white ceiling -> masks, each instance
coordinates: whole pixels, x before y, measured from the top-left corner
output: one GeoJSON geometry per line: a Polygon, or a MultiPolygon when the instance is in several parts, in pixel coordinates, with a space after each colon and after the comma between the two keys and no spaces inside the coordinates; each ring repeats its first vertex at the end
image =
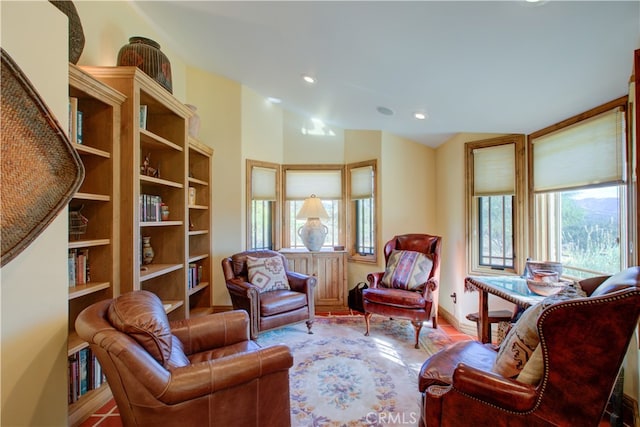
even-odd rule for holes
{"type": "Polygon", "coordinates": [[[343,129],[371,129],[382,130],[435,147],[457,132],[530,133],[626,94],[632,69],[633,50],[640,48],[640,1],[549,1],[537,5],[513,1],[336,1],[258,2],[236,1],[139,1],[134,4],[171,43],[171,49],[181,53],[187,63],[237,81],[261,95],[282,98],[282,108],[343,129]],[[318,82],[311,87],[300,79],[304,72],[315,76],[318,82]],[[412,115],[417,109],[427,112],[429,120],[417,121],[412,115]],[[391,109],[396,113],[386,117],[375,110],[379,105],[391,109]]]}

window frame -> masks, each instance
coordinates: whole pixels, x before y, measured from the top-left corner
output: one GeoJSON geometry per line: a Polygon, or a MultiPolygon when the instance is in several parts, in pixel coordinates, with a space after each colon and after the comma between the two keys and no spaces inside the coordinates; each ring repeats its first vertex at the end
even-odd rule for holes
{"type": "Polygon", "coordinates": [[[346,248],[349,261],[372,264],[377,264],[380,245],[379,244],[379,235],[378,230],[380,230],[379,218],[378,187],[378,180],[377,159],[373,159],[349,164],[345,165],[346,187],[345,203],[347,208],[347,244],[346,248]],[[372,210],[374,215],[373,226],[373,254],[361,254],[356,252],[357,230],[358,230],[356,201],[351,199],[351,170],[363,167],[371,167],[374,176],[373,181],[373,195],[372,200],[373,206],[372,210]]]}
{"type": "MultiPolygon", "coordinates": [[[[343,164],[319,164],[315,165],[309,164],[300,164],[292,165],[281,165],[282,178],[282,182],[281,186],[282,190],[281,196],[282,202],[282,212],[280,218],[282,219],[281,240],[282,247],[291,248],[292,237],[290,233],[291,223],[289,214],[290,204],[286,197],[287,191],[286,192],[287,172],[292,171],[339,171],[341,178],[341,196],[338,200],[338,213],[337,217],[338,223],[338,241],[337,245],[344,245],[345,235],[345,220],[346,216],[345,201],[345,168],[343,164]]],[[[295,241],[295,235],[292,240],[295,241]]]]}
{"type": "MultiPolygon", "coordinates": [[[[534,171],[533,140],[592,118],[617,108],[622,108],[625,124],[623,131],[625,139],[623,146],[625,150],[624,167],[625,183],[617,183],[626,186],[625,196],[620,199],[620,212],[623,217],[620,226],[624,225],[627,232],[626,239],[621,234],[621,263],[628,266],[633,258],[633,249],[636,245],[635,236],[630,235],[629,231],[634,224],[630,207],[635,205],[633,197],[635,183],[632,177],[633,173],[630,157],[633,151],[628,103],[628,97],[624,96],[611,101],[572,117],[532,133],[527,136],[527,163],[528,183],[529,227],[531,234],[529,241],[529,252],[535,258],[540,259],[547,258],[555,248],[554,241],[558,236],[553,236],[550,227],[548,218],[537,208],[536,201],[537,193],[534,192],[534,171]]],[[[571,191],[577,188],[564,188],[552,193],[571,191]]],[[[595,188],[603,185],[596,184],[579,187],[581,188],[595,188]]],[[[548,206],[542,206],[541,210],[549,211],[548,206]]],[[[545,197],[545,205],[548,198],[545,197]]],[[[561,214],[557,210],[556,215],[561,214]]],[[[615,183],[608,183],[609,186],[615,183]]]]}
{"type": "Polygon", "coordinates": [[[465,146],[466,181],[466,195],[465,200],[466,204],[467,256],[468,270],[470,274],[520,274],[524,267],[526,257],[523,256],[526,245],[527,227],[527,211],[526,207],[527,199],[525,195],[526,187],[526,175],[525,171],[526,163],[525,155],[526,137],[522,134],[512,134],[494,138],[467,142],[465,146]],[[513,143],[515,152],[514,164],[515,184],[515,191],[512,204],[513,218],[513,268],[500,268],[480,265],[479,206],[478,199],[474,194],[474,161],[473,150],[486,148],[513,143]]]}
{"type": "Polygon", "coordinates": [[[272,221],[271,228],[273,250],[279,250],[281,247],[281,189],[281,176],[282,172],[279,164],[261,161],[246,159],[246,198],[246,219],[245,223],[246,227],[246,249],[253,249],[252,242],[252,229],[253,223],[252,208],[253,200],[252,195],[253,181],[253,169],[256,167],[275,170],[275,187],[276,197],[272,207],[271,216],[272,221]]]}

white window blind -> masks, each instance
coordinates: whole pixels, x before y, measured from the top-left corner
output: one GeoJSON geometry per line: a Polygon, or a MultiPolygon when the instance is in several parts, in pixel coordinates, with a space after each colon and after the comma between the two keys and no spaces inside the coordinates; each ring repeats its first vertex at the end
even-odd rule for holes
{"type": "Polygon", "coordinates": [[[532,140],[533,148],[533,187],[535,192],[545,192],[584,187],[602,184],[624,182],[624,115],[621,108],[617,108],[532,140]]]}
{"type": "Polygon", "coordinates": [[[373,181],[374,177],[372,166],[363,166],[365,167],[354,168],[350,170],[351,176],[351,200],[366,199],[373,197],[373,191],[374,185],[373,181]]]}
{"type": "Polygon", "coordinates": [[[473,149],[474,191],[474,196],[506,195],[515,194],[515,144],[504,144],[483,148],[473,149]]]}
{"type": "Polygon", "coordinates": [[[286,194],[285,196],[287,200],[303,200],[313,194],[324,200],[338,200],[342,198],[342,177],[341,170],[286,170],[286,194]]]}
{"type": "Polygon", "coordinates": [[[253,200],[276,201],[276,170],[262,167],[253,167],[251,172],[252,176],[251,186],[252,198],[253,200]]]}

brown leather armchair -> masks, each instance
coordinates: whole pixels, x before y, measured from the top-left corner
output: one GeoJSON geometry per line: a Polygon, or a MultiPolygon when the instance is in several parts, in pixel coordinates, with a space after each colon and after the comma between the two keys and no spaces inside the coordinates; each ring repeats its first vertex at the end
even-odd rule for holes
{"type": "Polygon", "coordinates": [[[315,316],[314,294],[317,278],[288,270],[288,264],[286,258],[279,252],[268,250],[252,250],[235,254],[222,260],[222,267],[228,291],[232,301],[233,308],[245,310],[249,314],[251,339],[257,339],[259,332],[265,331],[296,323],[305,321],[310,335],[315,316]],[[290,290],[276,290],[261,293],[258,287],[248,281],[248,274],[247,259],[248,255],[255,258],[280,257],[285,268],[290,290]]]}
{"type": "Polygon", "coordinates": [[[274,426],[290,426],[289,369],[294,361],[289,348],[283,345],[261,348],[248,337],[248,315],[242,311],[226,312],[178,321],[169,322],[159,298],[149,291],[134,291],[116,298],[95,303],[82,311],[76,320],[76,330],[81,338],[89,342],[91,349],[98,359],[114,397],[124,426],[274,426]]]}
{"type": "Polygon", "coordinates": [[[419,378],[419,386],[423,399],[423,417],[420,425],[431,427],[492,425],[490,426],[598,426],[613,388],[640,315],[640,267],[633,267],[608,278],[602,277],[584,280],[579,283],[588,296],[555,303],[543,309],[537,319],[537,326],[543,363],[540,382],[532,385],[492,372],[498,350],[494,346],[473,341],[458,342],[430,357],[423,365],[419,378]]]}
{"type": "Polygon", "coordinates": [[[394,250],[403,250],[419,252],[428,256],[432,261],[432,267],[425,284],[417,291],[390,288],[381,283],[385,272],[376,272],[368,274],[367,279],[369,283],[369,288],[363,291],[363,304],[365,313],[366,331],[365,336],[369,335],[371,315],[376,314],[396,318],[403,318],[411,320],[415,330],[415,348],[419,347],[419,335],[424,321],[431,319],[433,328],[437,328],[437,295],[439,283],[440,267],[441,237],[425,234],[407,234],[396,236],[386,243],[384,247],[385,265],[389,266],[389,258],[394,250]]]}

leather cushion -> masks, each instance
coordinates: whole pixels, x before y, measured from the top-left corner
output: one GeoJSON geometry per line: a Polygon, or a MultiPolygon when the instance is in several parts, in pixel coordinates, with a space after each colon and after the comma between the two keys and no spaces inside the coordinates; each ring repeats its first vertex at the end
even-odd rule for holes
{"type": "MultiPolygon", "coordinates": [[[[494,366],[493,371],[503,376],[512,378],[518,376],[530,360],[540,341],[537,326],[538,318],[545,308],[555,303],[582,297],[586,297],[586,293],[581,289],[578,281],[574,283],[556,294],[548,297],[526,310],[511,329],[501,344],[494,366]]],[[[529,372],[542,372],[542,366],[530,367],[529,372]]],[[[535,358],[533,363],[542,364],[542,358],[535,358]]],[[[535,377],[528,380],[535,382],[535,377]]]]}
{"type": "Polygon", "coordinates": [[[363,299],[369,302],[397,307],[413,309],[420,309],[425,307],[426,301],[422,293],[403,290],[399,289],[381,288],[371,288],[363,290],[363,299]]]}
{"type": "Polygon", "coordinates": [[[630,287],[636,286],[640,281],[640,267],[634,267],[622,271],[610,277],[598,286],[591,295],[592,297],[606,294],[630,287]]]}
{"type": "Polygon", "coordinates": [[[277,290],[275,291],[267,292],[260,294],[260,308],[261,316],[271,316],[292,311],[303,307],[307,306],[307,298],[306,294],[287,290],[277,290]]]}
{"type": "Polygon", "coordinates": [[[393,250],[389,257],[385,271],[381,281],[382,285],[389,288],[408,290],[422,291],[429,277],[433,264],[432,259],[420,252],[404,250],[393,250]]]}
{"type": "Polygon", "coordinates": [[[247,256],[248,279],[250,283],[258,287],[260,293],[276,290],[289,290],[290,288],[283,261],[280,256],[264,257],[259,258],[247,256]]]}
{"type": "Polygon", "coordinates": [[[141,290],[122,294],[113,301],[108,310],[108,318],[111,324],[118,330],[132,337],[164,367],[171,358],[173,337],[170,329],[169,322],[161,301],[158,296],[148,291],[141,290]]]}
{"type": "Polygon", "coordinates": [[[449,346],[445,350],[437,352],[426,360],[422,366],[418,379],[419,385],[419,391],[424,392],[430,385],[448,385],[452,384],[452,378],[455,368],[461,363],[483,370],[489,371],[493,365],[496,357],[496,351],[491,344],[483,344],[477,341],[471,340],[459,341],[449,346]]]}

